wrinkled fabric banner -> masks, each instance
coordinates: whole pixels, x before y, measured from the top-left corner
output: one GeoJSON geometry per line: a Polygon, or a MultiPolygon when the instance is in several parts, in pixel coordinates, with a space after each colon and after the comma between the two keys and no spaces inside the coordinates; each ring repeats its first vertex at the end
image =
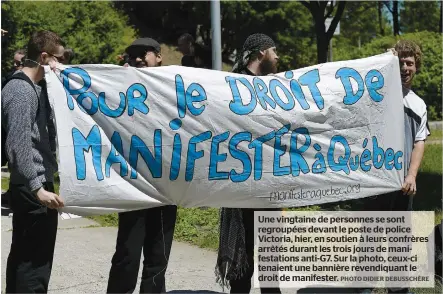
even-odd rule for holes
{"type": "Polygon", "coordinates": [[[58,137],[59,156],[60,194],[66,202],[65,211],[81,215],[110,213],[174,204],[186,207],[218,207],[263,208],[304,206],[372,196],[401,189],[404,177],[403,151],[404,147],[404,122],[401,85],[398,58],[389,53],[363,59],[329,63],[267,76],[256,77],[212,70],[175,66],[138,69],[109,65],[91,65],[61,66],[54,72],[46,68],[46,75],[49,97],[55,112],[58,137]]]}

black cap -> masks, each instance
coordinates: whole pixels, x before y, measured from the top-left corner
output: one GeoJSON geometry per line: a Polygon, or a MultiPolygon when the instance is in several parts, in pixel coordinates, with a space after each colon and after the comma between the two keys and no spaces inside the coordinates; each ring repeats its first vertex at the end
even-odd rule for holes
{"type": "Polygon", "coordinates": [[[136,40],[128,47],[127,47],[125,51],[130,55],[136,55],[141,51],[139,50],[144,50],[152,48],[157,54],[161,51],[160,44],[155,40],[151,38],[140,38],[136,40]]]}

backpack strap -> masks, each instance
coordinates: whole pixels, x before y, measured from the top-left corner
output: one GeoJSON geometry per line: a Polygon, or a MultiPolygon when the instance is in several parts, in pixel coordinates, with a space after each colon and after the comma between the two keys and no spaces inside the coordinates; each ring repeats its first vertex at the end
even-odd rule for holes
{"type": "MultiPolygon", "coordinates": [[[[8,82],[14,79],[19,79],[24,80],[29,84],[31,85],[35,92],[38,99],[39,99],[39,96],[34,84],[31,80],[26,74],[22,72],[18,72],[18,73],[12,75],[5,80],[2,84],[2,89],[5,87],[8,82]]],[[[39,102],[38,105],[39,107],[39,102]]]]}

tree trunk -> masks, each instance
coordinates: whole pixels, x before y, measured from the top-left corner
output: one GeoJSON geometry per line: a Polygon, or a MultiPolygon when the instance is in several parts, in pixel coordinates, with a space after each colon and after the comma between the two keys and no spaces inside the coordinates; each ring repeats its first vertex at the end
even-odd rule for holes
{"type": "Polygon", "coordinates": [[[380,35],[384,36],[385,32],[384,31],[383,20],[382,15],[382,11],[383,3],[380,1],[376,2],[378,3],[378,17],[379,23],[380,35]]]}
{"type": "Polygon", "coordinates": [[[337,1],[337,10],[331,22],[328,32],[326,32],[325,22],[325,18],[331,15],[333,10],[329,10],[329,13],[325,14],[325,11],[327,7],[327,2],[315,1],[302,1],[301,4],[305,6],[311,13],[313,17],[315,23],[315,27],[317,42],[317,57],[318,63],[326,63],[327,61],[329,42],[333,36],[333,34],[342,15],[345,7],[346,3],[345,1],[337,1]]]}
{"type": "Polygon", "coordinates": [[[315,23],[317,42],[317,51],[318,63],[326,63],[327,61],[327,56],[329,44],[325,30],[326,30],[325,25],[323,18],[323,13],[319,14],[317,14],[315,18],[315,23]]]}
{"type": "Polygon", "coordinates": [[[394,36],[400,35],[399,34],[400,30],[399,25],[399,16],[398,5],[398,1],[393,1],[393,13],[392,11],[393,18],[393,22],[394,36]]]}

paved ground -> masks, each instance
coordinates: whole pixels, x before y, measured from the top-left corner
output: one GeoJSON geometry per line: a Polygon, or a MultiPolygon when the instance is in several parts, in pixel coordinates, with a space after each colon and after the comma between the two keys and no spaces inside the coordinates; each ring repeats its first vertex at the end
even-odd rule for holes
{"type": "MultiPolygon", "coordinates": [[[[114,248],[117,228],[91,227],[97,224],[88,219],[80,218],[78,219],[60,220],[55,253],[54,265],[49,289],[50,293],[105,293],[110,263],[114,248]]],[[[216,258],[216,252],[204,250],[184,243],[174,242],[173,245],[166,277],[168,293],[224,293],[219,285],[215,283],[214,269],[216,258]]],[[[2,292],[4,291],[6,262],[9,251],[11,239],[12,218],[2,215],[1,222],[2,233],[1,264],[2,292]]],[[[295,293],[294,289],[287,289],[282,293],[295,293]]],[[[258,294],[260,290],[256,289],[250,293],[258,294]]]]}
{"type": "MultiPolygon", "coordinates": [[[[97,224],[88,219],[82,218],[80,219],[60,220],[55,253],[54,265],[49,290],[54,293],[105,293],[107,281],[111,258],[114,250],[117,228],[91,227],[97,224]]],[[[167,274],[167,290],[206,290],[222,292],[221,288],[215,284],[213,269],[215,264],[216,253],[191,246],[187,244],[174,242],[167,274]]],[[[2,283],[4,288],[6,262],[11,240],[11,218],[2,215],[1,223],[2,251],[1,261],[2,283]]]]}

